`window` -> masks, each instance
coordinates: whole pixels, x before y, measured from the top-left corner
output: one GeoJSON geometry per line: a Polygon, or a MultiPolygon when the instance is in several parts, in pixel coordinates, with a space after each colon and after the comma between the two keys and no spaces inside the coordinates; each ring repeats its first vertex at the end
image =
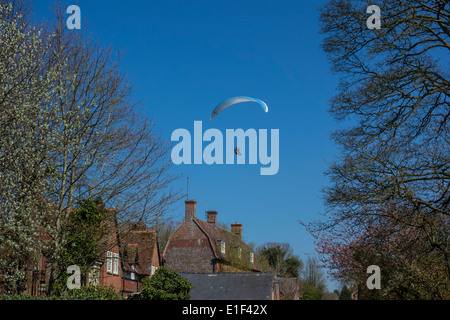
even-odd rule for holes
{"type": "Polygon", "coordinates": [[[158,268],[159,267],[151,266],[151,276],[153,276],[156,271],[158,268]]]}
{"type": "Polygon", "coordinates": [[[114,253],[110,251],[107,251],[107,264],[106,269],[107,273],[119,274],[119,255],[118,253],[114,253]]]}
{"type": "Polygon", "coordinates": [[[218,240],[219,245],[220,249],[220,252],[223,254],[227,253],[226,252],[225,246],[225,242],[222,240],[218,240]]]}
{"type": "Polygon", "coordinates": [[[254,263],[254,253],[252,252],[250,252],[250,263],[254,263]]]}
{"type": "Polygon", "coordinates": [[[119,255],[118,253],[114,253],[113,256],[113,274],[118,274],[119,272],[118,268],[119,266],[119,255]]]}
{"type": "Polygon", "coordinates": [[[238,259],[241,259],[242,257],[242,248],[240,247],[237,248],[238,259]]]}
{"type": "Polygon", "coordinates": [[[136,278],[135,277],[135,273],[133,272],[131,272],[130,276],[131,280],[135,280],[136,278]]]}
{"type": "Polygon", "coordinates": [[[107,273],[112,273],[112,252],[108,251],[107,252],[107,273]]]}

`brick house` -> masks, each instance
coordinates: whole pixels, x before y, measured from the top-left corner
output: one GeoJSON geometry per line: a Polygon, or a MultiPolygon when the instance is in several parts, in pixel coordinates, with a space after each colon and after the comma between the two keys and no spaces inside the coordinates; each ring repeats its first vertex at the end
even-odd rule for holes
{"type": "Polygon", "coordinates": [[[110,236],[109,240],[106,242],[105,247],[101,248],[102,255],[94,264],[88,279],[89,284],[105,287],[113,287],[117,293],[121,293],[124,297],[141,292],[141,280],[147,277],[151,277],[160,266],[160,259],[159,248],[157,240],[157,232],[154,230],[147,230],[145,224],[141,223],[133,224],[118,236],[117,233],[110,236]]]}
{"type": "Polygon", "coordinates": [[[125,233],[121,238],[122,264],[121,262],[122,271],[123,287],[122,289],[125,295],[132,293],[136,293],[141,291],[140,283],[143,278],[151,277],[160,266],[161,265],[159,248],[157,240],[157,232],[154,230],[146,230],[146,226],[143,224],[136,224],[133,228],[125,233]]]}
{"type": "MultiPolygon", "coordinates": [[[[140,292],[141,288],[141,280],[146,277],[151,277],[156,270],[160,267],[161,262],[157,237],[157,232],[154,230],[147,230],[145,224],[141,223],[132,223],[125,227],[125,231],[119,233],[115,219],[115,210],[109,210],[110,214],[110,218],[105,221],[107,229],[112,230],[99,242],[99,250],[101,254],[95,262],[90,266],[90,270],[84,279],[83,285],[94,285],[104,287],[113,287],[117,293],[121,293],[125,298],[131,294],[140,292]]],[[[46,283],[48,282],[48,269],[46,266],[48,262],[45,253],[41,250],[35,253],[30,262],[26,272],[26,287],[25,294],[36,295],[41,295],[45,294],[46,283]]],[[[39,243],[45,241],[48,237],[41,233],[39,243]]]]}
{"type": "Polygon", "coordinates": [[[200,220],[196,216],[196,200],[187,200],[185,203],[185,219],[181,224],[169,238],[163,254],[163,264],[168,268],[175,271],[187,273],[211,273],[234,272],[259,272],[261,271],[253,251],[242,239],[242,224],[236,223],[231,225],[231,232],[221,228],[217,224],[217,211],[207,211],[207,221],[200,220]]]}

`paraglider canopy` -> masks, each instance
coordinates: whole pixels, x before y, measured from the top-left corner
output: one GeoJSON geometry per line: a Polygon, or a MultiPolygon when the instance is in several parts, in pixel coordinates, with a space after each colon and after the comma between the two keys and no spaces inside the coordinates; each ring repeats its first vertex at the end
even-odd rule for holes
{"type": "Polygon", "coordinates": [[[212,120],[222,111],[232,105],[243,102],[255,102],[259,103],[265,112],[268,112],[268,108],[266,104],[266,103],[261,100],[254,98],[243,96],[238,96],[240,97],[235,97],[227,99],[221,102],[213,111],[211,115],[210,120],[212,120]]]}

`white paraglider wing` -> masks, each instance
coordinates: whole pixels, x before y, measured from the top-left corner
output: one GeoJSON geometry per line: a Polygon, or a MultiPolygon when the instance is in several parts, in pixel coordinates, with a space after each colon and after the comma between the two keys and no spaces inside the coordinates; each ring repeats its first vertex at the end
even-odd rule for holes
{"type": "Polygon", "coordinates": [[[211,115],[210,120],[212,120],[222,111],[232,105],[243,102],[255,102],[259,103],[265,112],[268,112],[268,108],[266,104],[266,103],[261,100],[249,97],[241,96],[237,97],[235,97],[227,99],[221,102],[213,111],[211,115]]]}

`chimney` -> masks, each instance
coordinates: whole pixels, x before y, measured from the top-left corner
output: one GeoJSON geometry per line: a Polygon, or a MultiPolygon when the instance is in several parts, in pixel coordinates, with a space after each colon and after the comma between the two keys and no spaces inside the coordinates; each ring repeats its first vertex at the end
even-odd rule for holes
{"type": "Polygon", "coordinates": [[[191,222],[195,217],[196,219],[196,203],[198,203],[194,200],[186,200],[185,203],[185,221],[187,222],[191,222]]]}
{"type": "Polygon", "coordinates": [[[236,235],[241,239],[242,239],[242,224],[238,223],[233,223],[235,224],[231,224],[231,232],[236,235]]]}
{"type": "Polygon", "coordinates": [[[212,224],[215,225],[217,224],[217,213],[218,215],[217,211],[207,211],[207,222],[212,224]]]}

